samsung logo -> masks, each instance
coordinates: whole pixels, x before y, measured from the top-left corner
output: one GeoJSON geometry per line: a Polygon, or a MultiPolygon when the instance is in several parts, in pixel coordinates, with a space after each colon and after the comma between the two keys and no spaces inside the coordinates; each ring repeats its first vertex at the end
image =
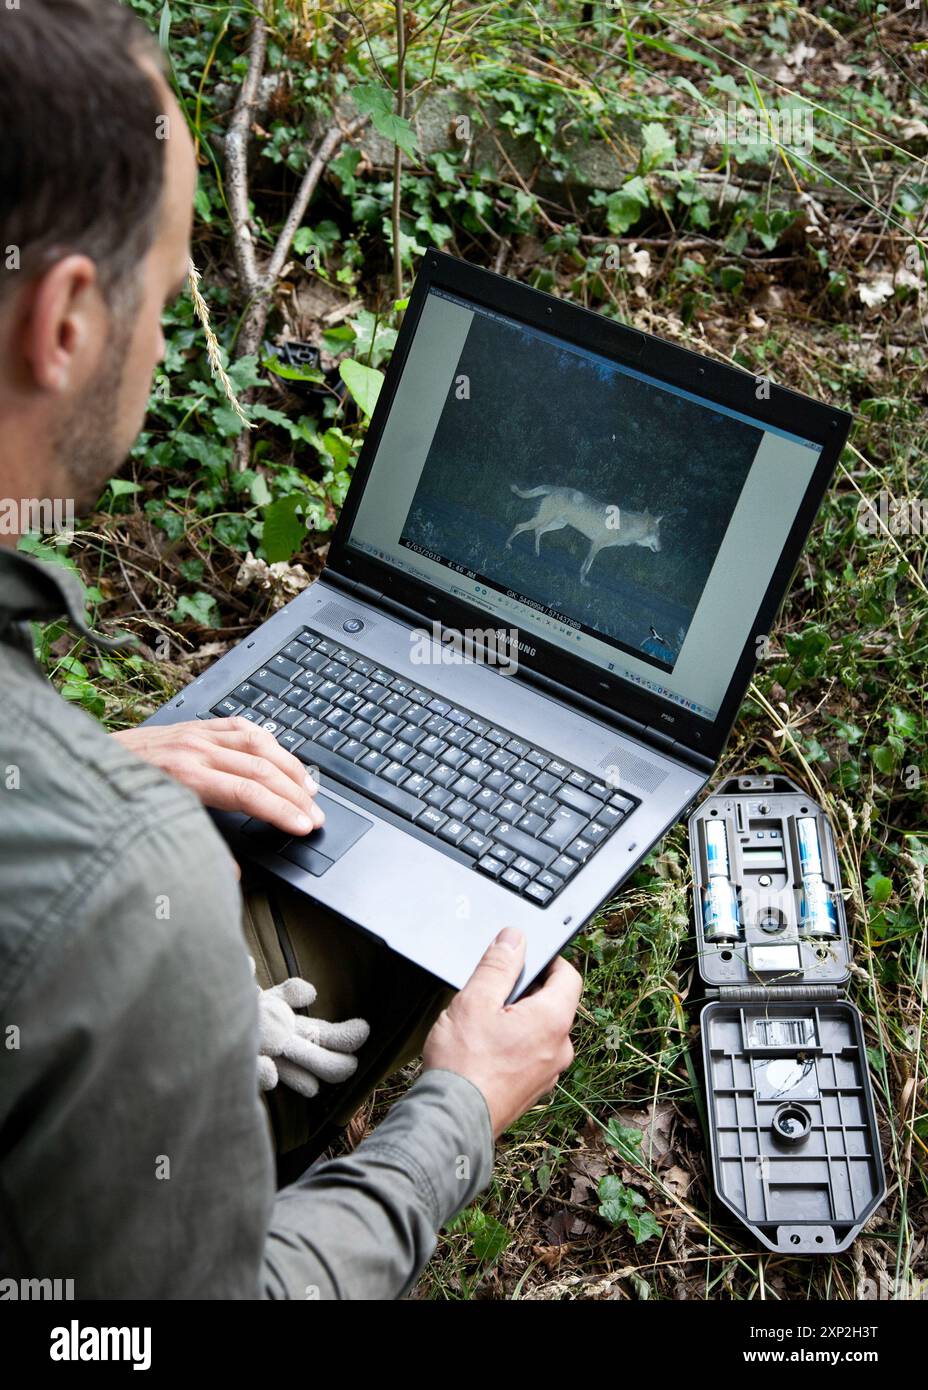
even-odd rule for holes
{"type": "Polygon", "coordinates": [[[536,655],[536,649],[523,642],[510,640],[510,647],[515,646],[519,651],[532,656],[536,655]]]}

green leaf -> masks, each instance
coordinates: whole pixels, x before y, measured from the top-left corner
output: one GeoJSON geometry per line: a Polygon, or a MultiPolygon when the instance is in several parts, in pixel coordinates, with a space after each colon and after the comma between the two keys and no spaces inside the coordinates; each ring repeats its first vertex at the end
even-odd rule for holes
{"type": "Polygon", "coordinates": [[[275,375],[283,379],[288,380],[315,383],[321,383],[325,380],[324,375],[320,370],[306,367],[296,367],[283,363],[279,359],[271,357],[262,359],[262,365],[275,375]]]}
{"type": "Polygon", "coordinates": [[[271,503],[272,495],[264,475],[259,472],[255,472],[253,477],[249,479],[249,490],[253,503],[259,507],[264,507],[271,503]]]}
{"type": "Polygon", "coordinates": [[[376,369],[368,367],[352,359],[345,359],[339,365],[339,373],[353,398],[365,416],[369,418],[373,413],[384,379],[383,373],[376,369]]]}
{"type": "Polygon", "coordinates": [[[893,890],[893,884],[891,879],[876,872],[867,879],[867,885],[873,902],[877,905],[883,904],[891,897],[893,890]]]}
{"type": "Polygon", "coordinates": [[[409,121],[395,114],[393,93],[388,89],[372,85],[364,85],[354,89],[352,93],[355,103],[361,113],[370,115],[374,128],[393,143],[399,146],[408,157],[414,160],[417,155],[415,132],[409,121]]]}
{"type": "Polygon", "coordinates": [[[196,557],[191,559],[182,561],[177,565],[183,577],[191,583],[197,583],[202,579],[205,568],[204,562],[196,557]]]}
{"type": "Polygon", "coordinates": [[[334,427],[326,431],[322,441],[325,450],[333,459],[337,467],[343,469],[348,467],[351,461],[351,440],[341,429],[334,427]]]}
{"type": "Polygon", "coordinates": [[[599,1215],[611,1225],[618,1226],[626,1220],[630,1212],[630,1207],[628,1190],[615,1174],[607,1174],[599,1181],[598,1192],[600,1200],[599,1215]]]}
{"type": "Polygon", "coordinates": [[[664,124],[655,122],[645,124],[642,128],[643,143],[642,150],[642,163],[645,170],[650,170],[671,161],[676,153],[675,142],[664,124]]]}
{"type": "Polygon", "coordinates": [[[212,210],[208,191],[201,182],[197,187],[194,198],[194,204],[197,217],[208,224],[212,221],[212,210]]]}
{"type": "Polygon", "coordinates": [[[660,1235],[661,1228],[655,1216],[649,1211],[645,1211],[639,1214],[630,1215],[627,1220],[628,1227],[634,1237],[636,1244],[640,1244],[647,1239],[660,1235]]]}
{"type": "Polygon", "coordinates": [[[472,1231],[474,1254],[481,1264],[495,1262],[509,1243],[510,1237],[505,1227],[493,1217],[483,1212],[476,1212],[472,1231]]]}
{"type": "Polygon", "coordinates": [[[606,220],[609,231],[614,235],[624,235],[635,223],[651,199],[643,179],[639,176],[635,176],[606,198],[606,220]]]}
{"type": "Polygon", "coordinates": [[[141,485],[132,481],[115,478],[112,478],[108,485],[114,499],[118,499],[119,497],[136,493],[142,490],[141,485]]]}
{"type": "Polygon", "coordinates": [[[297,514],[303,509],[304,498],[299,493],[292,493],[278,499],[263,511],[264,526],[262,540],[267,560],[271,563],[290,560],[303,544],[307,529],[302,516],[297,514]]]}
{"type": "Polygon", "coordinates": [[[384,87],[373,84],[365,84],[354,87],[351,94],[359,113],[372,115],[388,113],[393,110],[394,99],[392,91],[384,87]]]}
{"type": "Polygon", "coordinates": [[[406,119],[392,113],[381,116],[375,115],[372,123],[377,131],[395,144],[413,161],[417,158],[416,136],[411,123],[406,119]]]}
{"type": "Polygon", "coordinates": [[[218,625],[219,619],[219,612],[217,603],[213,596],[202,591],[198,591],[192,595],[182,595],[171,615],[175,621],[190,620],[204,627],[214,627],[218,625]]]}
{"type": "Polygon", "coordinates": [[[623,1155],[634,1161],[638,1161],[640,1157],[640,1147],[642,1140],[642,1131],[636,1127],[622,1125],[617,1119],[613,1118],[608,1121],[604,1134],[605,1142],[614,1147],[623,1155]]]}
{"type": "Polygon", "coordinates": [[[744,272],[739,266],[723,266],[720,273],[720,281],[723,291],[737,293],[744,284],[744,272]]]}
{"type": "Polygon", "coordinates": [[[918,721],[914,715],[898,706],[893,706],[891,713],[891,722],[897,732],[905,738],[914,738],[918,732],[918,721]]]}
{"type": "Polygon", "coordinates": [[[891,775],[895,767],[895,755],[891,747],[884,744],[871,749],[870,756],[878,771],[884,775],[891,775]]]}

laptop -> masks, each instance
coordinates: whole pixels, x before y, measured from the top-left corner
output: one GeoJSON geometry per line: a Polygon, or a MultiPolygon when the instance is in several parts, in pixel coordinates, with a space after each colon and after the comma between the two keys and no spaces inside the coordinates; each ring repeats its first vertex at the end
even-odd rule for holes
{"type": "Polygon", "coordinates": [[[214,815],[237,858],[253,862],[454,987],[463,986],[492,938],[507,924],[524,931],[528,947],[517,998],[693,804],[715,768],[848,431],[848,414],[456,258],[429,251],[419,272],[321,576],[160,710],[149,723],[239,715],[264,726],[317,776],[326,825],[300,840],[239,815],[214,815]]]}

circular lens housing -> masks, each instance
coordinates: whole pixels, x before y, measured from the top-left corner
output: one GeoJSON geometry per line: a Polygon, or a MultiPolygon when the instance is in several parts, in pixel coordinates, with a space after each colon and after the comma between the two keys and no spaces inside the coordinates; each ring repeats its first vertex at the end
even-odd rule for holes
{"type": "Polygon", "coordinates": [[[783,1143],[791,1145],[801,1144],[808,1138],[812,1123],[810,1114],[804,1107],[794,1102],[787,1102],[779,1107],[773,1115],[772,1126],[775,1137],[783,1143]]]}
{"type": "Polygon", "coordinates": [[[760,910],[758,918],[758,927],[767,934],[774,934],[784,929],[786,923],[784,914],[778,909],[774,907],[765,907],[760,910]]]}

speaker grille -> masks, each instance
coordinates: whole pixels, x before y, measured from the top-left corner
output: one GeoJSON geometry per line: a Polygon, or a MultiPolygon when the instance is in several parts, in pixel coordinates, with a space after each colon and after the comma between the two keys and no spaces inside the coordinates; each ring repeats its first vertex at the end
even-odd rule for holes
{"type": "Polygon", "coordinates": [[[617,746],[601,760],[599,766],[606,774],[608,780],[620,790],[622,785],[630,785],[646,792],[653,792],[666,780],[667,771],[651,763],[620,746],[617,746]]]}
{"type": "MultiPolygon", "coordinates": [[[[347,620],[360,617],[357,611],[332,601],[323,604],[312,616],[315,623],[341,631],[343,623],[347,620]]],[[[378,625],[369,619],[365,612],[363,619],[365,632],[371,632],[378,625]]],[[[347,634],[348,638],[353,634],[347,634]]]]}

